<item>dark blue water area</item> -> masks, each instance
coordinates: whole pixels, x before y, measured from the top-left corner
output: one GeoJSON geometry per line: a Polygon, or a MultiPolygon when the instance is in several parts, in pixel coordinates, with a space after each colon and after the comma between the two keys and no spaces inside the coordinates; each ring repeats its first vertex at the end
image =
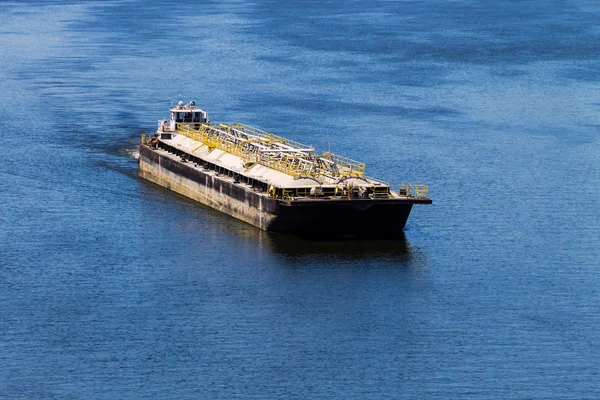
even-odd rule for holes
{"type": "Polygon", "coordinates": [[[130,399],[149,398],[232,399],[416,399],[600,399],[600,28],[600,5],[594,1],[243,1],[0,1],[0,134],[0,399],[130,399]],[[136,145],[178,99],[195,101],[217,121],[239,121],[367,163],[367,174],[392,182],[429,183],[433,206],[414,206],[402,241],[311,241],[262,231],[137,178],[136,145]]]}

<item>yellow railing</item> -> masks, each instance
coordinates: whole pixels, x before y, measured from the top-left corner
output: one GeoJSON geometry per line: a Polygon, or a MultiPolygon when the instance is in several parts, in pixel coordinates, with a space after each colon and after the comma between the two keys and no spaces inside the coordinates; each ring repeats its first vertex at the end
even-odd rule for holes
{"type": "Polygon", "coordinates": [[[246,162],[256,162],[294,177],[329,175],[336,177],[364,177],[365,164],[327,152],[320,156],[316,156],[312,147],[238,123],[230,125],[210,125],[202,124],[197,129],[189,124],[177,124],[177,129],[179,133],[205,144],[210,148],[216,148],[241,157],[246,162]],[[297,154],[287,155],[282,158],[277,158],[269,156],[270,150],[277,150],[272,144],[282,144],[290,148],[279,149],[283,151],[298,150],[297,154]],[[260,143],[269,150],[259,155],[259,149],[251,145],[254,143],[260,143]]]}
{"type": "Polygon", "coordinates": [[[308,197],[310,194],[310,187],[300,187],[296,189],[296,192],[297,196],[302,197],[308,197]]]}
{"type": "Polygon", "coordinates": [[[294,201],[293,192],[292,190],[287,190],[283,189],[282,192],[282,197],[285,199],[290,200],[294,201]]]}
{"type": "Polygon", "coordinates": [[[411,197],[415,198],[428,199],[428,195],[429,187],[423,184],[418,184],[402,183],[399,188],[398,193],[402,196],[411,197]]]}
{"type": "Polygon", "coordinates": [[[251,126],[239,123],[232,124],[228,126],[226,124],[221,124],[232,130],[238,130],[247,134],[248,135],[256,136],[261,138],[270,143],[281,143],[296,149],[305,149],[309,148],[312,149],[312,146],[308,146],[301,143],[272,134],[261,130],[251,126]]]}
{"type": "MultiPolygon", "coordinates": [[[[295,177],[317,177],[324,175],[343,177],[353,176],[358,177],[364,177],[365,164],[327,152],[322,153],[319,157],[314,154],[311,147],[241,124],[221,125],[201,125],[197,130],[186,124],[177,124],[179,133],[198,141],[212,149],[219,149],[240,157],[246,163],[257,163],[295,177]],[[284,144],[299,151],[294,155],[282,155],[286,149],[282,150],[278,156],[270,156],[270,152],[253,146],[254,142],[262,144],[262,149],[274,149],[276,154],[278,149],[272,147],[274,143],[284,144]]],[[[368,187],[372,190],[372,198],[380,198],[389,197],[392,190],[400,195],[411,198],[428,199],[429,189],[428,185],[404,183],[400,185],[389,185],[385,183],[368,187]]],[[[304,197],[312,196],[309,187],[292,190],[282,189],[281,195],[285,198],[304,197]]],[[[268,191],[270,196],[277,196],[277,188],[268,191]]],[[[351,187],[346,195],[351,199],[351,187]]],[[[146,141],[146,135],[142,135],[142,142],[146,141]]]]}
{"type": "Polygon", "coordinates": [[[320,156],[325,159],[332,161],[340,176],[350,176],[363,177],[365,172],[366,164],[333,154],[329,152],[325,152],[320,156]]]}
{"type": "Polygon", "coordinates": [[[422,184],[416,184],[414,185],[415,189],[415,197],[427,199],[428,197],[429,186],[422,184]]]}
{"type": "Polygon", "coordinates": [[[259,157],[256,161],[260,164],[295,177],[305,176],[309,176],[314,175],[313,173],[301,170],[291,165],[288,159],[281,160],[271,159],[264,157],[259,157]]]}

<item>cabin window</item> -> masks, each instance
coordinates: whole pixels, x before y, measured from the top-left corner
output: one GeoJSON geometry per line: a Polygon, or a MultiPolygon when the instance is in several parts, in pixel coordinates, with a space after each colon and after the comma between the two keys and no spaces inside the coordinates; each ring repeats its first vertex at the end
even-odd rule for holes
{"type": "Polygon", "coordinates": [[[202,123],[207,121],[207,116],[205,112],[172,112],[172,119],[174,119],[176,123],[202,123]]]}

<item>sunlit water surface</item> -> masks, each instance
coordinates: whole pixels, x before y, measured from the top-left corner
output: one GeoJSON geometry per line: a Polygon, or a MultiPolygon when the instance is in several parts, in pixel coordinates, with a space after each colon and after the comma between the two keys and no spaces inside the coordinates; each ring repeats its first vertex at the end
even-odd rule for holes
{"type": "Polygon", "coordinates": [[[255,398],[424,399],[473,398],[600,399],[600,140],[600,5],[593,1],[285,1],[113,1],[0,1],[0,125],[3,149],[0,164],[0,397],[10,399],[64,398],[85,399],[255,398]],[[313,242],[264,232],[137,178],[135,147],[142,133],[150,132],[177,99],[194,100],[217,121],[239,120],[307,144],[367,162],[367,174],[392,182],[429,183],[434,205],[414,207],[404,240],[384,242],[313,242]]]}

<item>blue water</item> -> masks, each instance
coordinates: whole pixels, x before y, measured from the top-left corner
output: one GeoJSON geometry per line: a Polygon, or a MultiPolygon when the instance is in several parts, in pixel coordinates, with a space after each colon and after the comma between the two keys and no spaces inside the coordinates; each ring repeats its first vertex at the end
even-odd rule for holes
{"type": "Polygon", "coordinates": [[[0,398],[13,399],[317,399],[600,399],[600,3],[589,0],[555,1],[244,1],[28,1],[0,1],[0,398]],[[314,242],[264,232],[137,178],[135,145],[178,98],[195,101],[217,121],[241,121],[287,137],[366,162],[368,174],[392,182],[428,183],[434,205],[415,207],[406,227],[406,240],[375,242],[314,242]]]}

